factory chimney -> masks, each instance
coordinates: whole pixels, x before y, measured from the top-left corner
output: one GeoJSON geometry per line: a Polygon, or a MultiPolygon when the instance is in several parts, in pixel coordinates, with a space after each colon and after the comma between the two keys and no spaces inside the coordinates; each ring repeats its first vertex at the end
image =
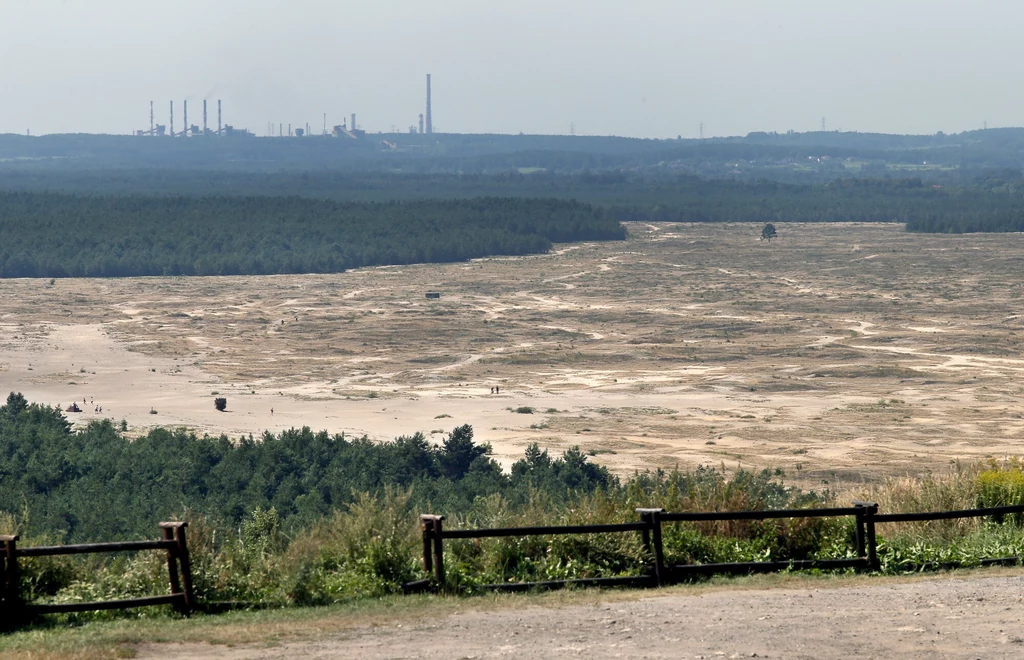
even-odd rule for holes
{"type": "Polygon", "coordinates": [[[207,102],[205,98],[203,101],[203,135],[206,136],[208,131],[207,130],[207,102]]]}
{"type": "Polygon", "coordinates": [[[221,100],[217,100],[217,105],[218,135],[222,134],[222,109],[221,100]]]}
{"type": "Polygon", "coordinates": [[[189,132],[189,125],[187,115],[187,99],[183,103],[184,107],[183,112],[183,121],[184,125],[183,136],[188,138],[189,132]]]}
{"type": "Polygon", "coordinates": [[[174,137],[175,133],[174,132],[174,120],[173,99],[170,102],[170,111],[169,120],[170,136],[174,137]]]}
{"type": "Polygon", "coordinates": [[[426,134],[432,134],[432,125],[431,102],[431,74],[426,74],[426,134]]]}
{"type": "Polygon", "coordinates": [[[356,114],[352,112],[351,117],[351,122],[350,131],[354,132],[356,129],[356,114]]]}
{"type": "Polygon", "coordinates": [[[421,112],[419,115],[419,133],[422,134],[424,133],[424,116],[421,112]]]}
{"type": "Polygon", "coordinates": [[[150,103],[150,130],[149,132],[150,136],[155,135],[154,116],[154,105],[152,100],[150,103]]]}

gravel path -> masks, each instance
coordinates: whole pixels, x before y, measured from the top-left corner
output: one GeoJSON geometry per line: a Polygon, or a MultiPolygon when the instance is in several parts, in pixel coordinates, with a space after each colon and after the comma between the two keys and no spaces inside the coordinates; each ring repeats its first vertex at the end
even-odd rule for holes
{"type": "Polygon", "coordinates": [[[139,648],[138,658],[189,658],[227,660],[279,658],[444,658],[740,658],[1024,658],[1024,576],[959,579],[942,578],[850,587],[758,590],[728,590],[649,597],[627,602],[599,602],[595,604],[463,612],[435,620],[416,620],[347,629],[312,640],[291,642],[268,648],[213,647],[208,645],[150,645],[139,648]]]}

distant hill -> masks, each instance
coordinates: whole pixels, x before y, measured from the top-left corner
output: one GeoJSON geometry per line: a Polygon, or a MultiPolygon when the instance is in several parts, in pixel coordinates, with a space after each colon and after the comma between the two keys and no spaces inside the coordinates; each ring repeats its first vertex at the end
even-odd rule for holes
{"type": "Polygon", "coordinates": [[[129,168],[263,172],[322,170],[357,172],[439,173],[487,173],[542,170],[558,173],[590,171],[630,171],[655,176],[682,172],[719,178],[770,178],[780,180],[828,180],[844,176],[922,176],[928,178],[949,178],[954,171],[1024,167],[1024,128],[1004,128],[955,134],[895,135],[842,132],[777,133],[755,132],[742,137],[661,140],[614,137],[474,134],[366,134],[359,138],[314,136],[287,138],[241,136],[176,138],[78,134],[38,136],[0,135],[0,171],[129,168]]]}

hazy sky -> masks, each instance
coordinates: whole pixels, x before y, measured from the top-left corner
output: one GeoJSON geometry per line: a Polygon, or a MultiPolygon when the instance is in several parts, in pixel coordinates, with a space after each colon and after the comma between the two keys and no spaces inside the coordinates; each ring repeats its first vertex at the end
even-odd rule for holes
{"type": "Polygon", "coordinates": [[[696,137],[703,120],[706,135],[734,135],[756,130],[818,130],[824,116],[829,129],[913,133],[952,132],[989,126],[1024,125],[1024,38],[1024,3],[1019,0],[471,0],[171,0],[0,0],[0,132],[125,132],[148,127],[149,100],[156,101],[156,123],[167,123],[168,101],[174,98],[176,129],[181,129],[182,100],[189,99],[190,123],[201,124],[201,99],[210,98],[210,122],[215,126],[215,99],[223,98],[225,121],[264,135],[268,121],[321,127],[325,111],[331,124],[356,111],[360,127],[370,131],[406,130],[424,109],[425,73],[433,73],[433,114],[436,131],[558,133],[609,134],[645,137],[696,137]]]}

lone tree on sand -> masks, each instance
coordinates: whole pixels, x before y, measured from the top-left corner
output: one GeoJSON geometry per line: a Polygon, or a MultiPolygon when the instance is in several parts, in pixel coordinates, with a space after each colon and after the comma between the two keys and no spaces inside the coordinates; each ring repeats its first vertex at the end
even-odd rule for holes
{"type": "Polygon", "coordinates": [[[776,227],[771,223],[767,223],[762,230],[760,240],[766,240],[770,242],[771,239],[777,237],[776,227]]]}
{"type": "Polygon", "coordinates": [[[223,397],[219,397],[214,400],[215,407],[218,411],[223,412],[226,410],[227,403],[227,399],[223,397]]]}

